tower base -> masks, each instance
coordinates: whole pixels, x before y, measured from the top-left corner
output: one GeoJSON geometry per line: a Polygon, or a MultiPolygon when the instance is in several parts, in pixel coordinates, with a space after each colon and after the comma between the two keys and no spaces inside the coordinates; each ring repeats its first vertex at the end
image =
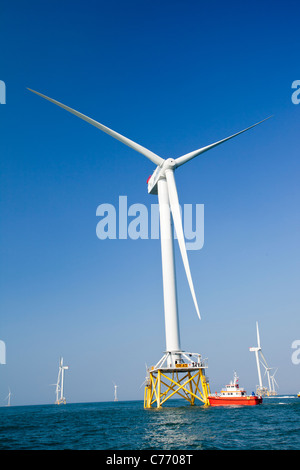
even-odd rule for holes
{"type": "Polygon", "coordinates": [[[205,375],[206,363],[201,358],[200,354],[180,352],[172,353],[168,352],[163,357],[156,365],[148,369],[148,375],[146,379],[144,398],[144,408],[148,409],[155,405],[159,409],[165,402],[171,398],[181,397],[188,401],[190,405],[194,405],[196,400],[202,402],[204,406],[209,406],[208,396],[210,393],[210,388],[208,379],[205,375]],[[195,360],[191,360],[194,356],[195,360]]]}
{"type": "Polygon", "coordinates": [[[271,389],[271,391],[266,387],[262,386],[262,387],[257,386],[256,391],[256,395],[261,396],[276,396],[277,394],[278,393],[274,390],[273,392],[271,389]]]}
{"type": "Polygon", "coordinates": [[[66,399],[64,398],[62,398],[57,400],[56,399],[55,404],[59,405],[64,404],[66,404],[66,399]]]}

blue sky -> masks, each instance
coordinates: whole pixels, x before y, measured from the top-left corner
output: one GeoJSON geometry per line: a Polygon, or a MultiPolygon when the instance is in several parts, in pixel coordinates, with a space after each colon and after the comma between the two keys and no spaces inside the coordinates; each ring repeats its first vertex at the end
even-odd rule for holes
{"type": "Polygon", "coordinates": [[[205,204],[205,241],[202,249],[188,253],[202,320],[198,321],[176,246],[182,348],[208,357],[208,373],[213,391],[221,389],[237,369],[241,383],[250,393],[257,383],[255,360],[248,347],[255,345],[255,321],[259,322],[263,351],[271,366],[278,367],[277,378],[281,393],[297,393],[300,388],[300,365],[292,364],[292,341],[300,339],[299,316],[299,137],[300,106],[292,103],[292,81],[299,79],[299,2],[270,2],[130,1],[17,1],[1,2],[1,78],[6,84],[6,105],[0,105],[1,133],[0,189],[1,193],[1,269],[0,338],[7,346],[7,365],[0,365],[0,405],[10,387],[14,405],[52,403],[55,398],[52,384],[57,378],[59,355],[70,368],[66,375],[66,397],[69,402],[113,400],[113,381],[118,384],[119,399],[142,399],[145,364],[155,364],[162,355],[165,345],[160,248],[159,240],[99,240],[96,235],[96,208],[103,203],[118,204],[119,195],[127,195],[128,204],[141,203],[149,207],[158,201],[147,193],[146,180],[155,167],[148,159],[74,116],[26,90],[27,86],[54,98],[99,121],[165,158],[178,156],[221,139],[273,114],[273,119],[182,166],[175,174],[180,203],[205,204]]]}

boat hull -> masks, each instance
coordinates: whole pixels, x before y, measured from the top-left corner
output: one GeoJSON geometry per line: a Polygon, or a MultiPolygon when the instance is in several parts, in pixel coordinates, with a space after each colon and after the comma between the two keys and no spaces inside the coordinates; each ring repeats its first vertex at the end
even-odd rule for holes
{"type": "Polygon", "coordinates": [[[212,396],[208,396],[208,401],[209,399],[210,406],[245,406],[258,405],[262,403],[262,397],[254,396],[232,397],[212,396]]]}

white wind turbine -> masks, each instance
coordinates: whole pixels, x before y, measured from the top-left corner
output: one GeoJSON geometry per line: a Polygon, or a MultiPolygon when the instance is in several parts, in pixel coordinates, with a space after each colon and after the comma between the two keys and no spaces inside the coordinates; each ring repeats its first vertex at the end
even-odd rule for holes
{"type": "Polygon", "coordinates": [[[260,361],[263,366],[265,370],[265,374],[263,375],[267,375],[268,382],[269,388],[270,391],[271,389],[270,372],[273,369],[267,366],[269,365],[264,365],[266,364],[262,361],[260,361]]]}
{"type": "Polygon", "coordinates": [[[271,393],[272,395],[276,395],[277,394],[276,390],[276,386],[279,387],[277,382],[275,378],[275,375],[277,371],[277,368],[276,368],[272,376],[270,376],[271,384],[271,393]]]}
{"type": "Polygon", "coordinates": [[[179,203],[174,175],[175,170],[197,156],[249,130],[269,118],[263,120],[245,129],[219,141],[186,154],[175,159],[171,158],[165,159],[142,146],[83,114],[53,99],[33,90],[28,89],[89,123],[145,156],[157,166],[148,182],[148,193],[158,195],[160,211],[160,229],[162,264],[165,325],[166,353],[155,367],[157,370],[166,360],[169,367],[175,367],[184,357],[189,360],[190,356],[185,355],[181,349],[179,329],[177,296],[176,287],[174,253],[171,214],[173,219],[182,259],[191,293],[197,314],[200,320],[200,314],[190,270],[185,244],[179,203]]]}
{"type": "Polygon", "coordinates": [[[258,322],[256,322],[257,338],[257,346],[255,347],[250,347],[249,349],[250,351],[255,353],[257,368],[258,374],[259,388],[262,389],[262,380],[260,367],[259,352],[261,352],[260,341],[259,331],[258,326],[258,322]]]}
{"type": "Polygon", "coordinates": [[[275,378],[275,375],[277,371],[277,367],[275,370],[273,374],[274,375],[270,375],[270,371],[271,371],[275,368],[268,367],[265,363],[261,361],[261,362],[265,369],[265,375],[267,375],[268,382],[269,386],[269,390],[268,394],[273,396],[277,394],[275,385],[275,383],[278,388],[278,385],[275,378]]]}
{"type": "Polygon", "coordinates": [[[256,361],[257,367],[259,384],[257,388],[257,394],[261,395],[265,395],[268,391],[266,387],[264,387],[262,383],[262,379],[260,367],[260,363],[264,366],[265,370],[265,373],[267,373],[269,382],[269,388],[270,386],[270,379],[269,372],[270,368],[269,368],[266,360],[262,352],[262,347],[261,349],[259,330],[258,326],[258,322],[256,322],[257,338],[257,346],[255,347],[251,347],[248,349],[252,352],[255,352],[256,361]],[[259,357],[260,355],[261,359],[259,357]]]}
{"type": "Polygon", "coordinates": [[[11,404],[11,394],[12,396],[10,389],[9,387],[9,390],[8,388],[9,392],[5,399],[6,401],[7,399],[7,403],[6,406],[10,406],[11,404]]]}
{"type": "Polygon", "coordinates": [[[55,404],[66,404],[66,399],[64,396],[64,370],[68,370],[68,366],[64,366],[63,363],[63,359],[64,358],[60,357],[58,377],[56,385],[56,399],[55,404]]]}
{"type": "Polygon", "coordinates": [[[117,391],[118,385],[116,385],[113,381],[114,387],[114,401],[118,401],[117,395],[117,391]]]}

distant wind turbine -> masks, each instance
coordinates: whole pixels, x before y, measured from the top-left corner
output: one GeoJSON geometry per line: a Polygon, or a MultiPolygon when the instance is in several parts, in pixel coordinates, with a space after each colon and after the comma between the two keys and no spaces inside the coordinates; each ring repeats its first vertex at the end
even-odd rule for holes
{"type": "MultiPolygon", "coordinates": [[[[262,351],[260,340],[259,330],[258,326],[258,322],[256,322],[257,340],[257,347],[251,347],[248,349],[252,352],[255,352],[256,361],[258,374],[259,384],[256,393],[260,395],[275,395],[276,393],[274,386],[274,375],[273,378],[273,383],[271,379],[270,372],[273,368],[270,368],[262,351]],[[265,370],[265,375],[267,375],[268,382],[269,388],[264,386],[263,387],[261,372],[260,368],[260,364],[262,364],[265,370]]],[[[274,374],[275,376],[276,370],[274,374]]]]}
{"type": "Polygon", "coordinates": [[[276,389],[276,385],[279,388],[278,384],[275,378],[275,375],[278,369],[276,368],[273,374],[273,375],[270,376],[271,384],[271,393],[272,395],[276,395],[277,394],[276,389]]]}
{"type": "Polygon", "coordinates": [[[61,356],[59,363],[59,368],[58,377],[56,385],[56,399],[55,404],[66,404],[66,399],[64,396],[64,370],[68,370],[68,366],[64,366],[63,363],[63,359],[61,356]]]}
{"type": "Polygon", "coordinates": [[[5,400],[8,400],[6,406],[11,406],[11,394],[12,396],[10,389],[8,389],[9,391],[8,395],[6,396],[5,400]]]}
{"type": "Polygon", "coordinates": [[[114,400],[115,402],[118,401],[117,392],[118,385],[116,385],[113,381],[114,387],[114,400]]]}

